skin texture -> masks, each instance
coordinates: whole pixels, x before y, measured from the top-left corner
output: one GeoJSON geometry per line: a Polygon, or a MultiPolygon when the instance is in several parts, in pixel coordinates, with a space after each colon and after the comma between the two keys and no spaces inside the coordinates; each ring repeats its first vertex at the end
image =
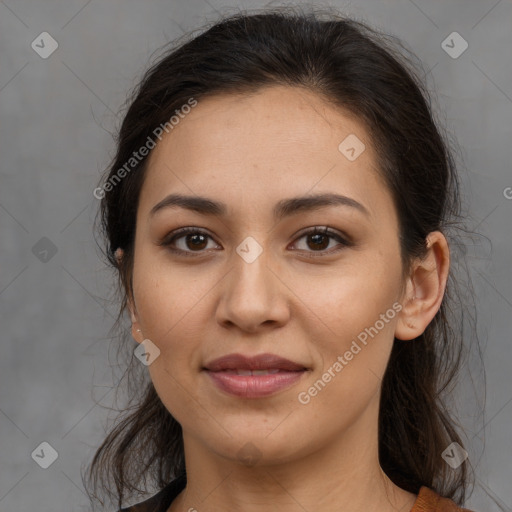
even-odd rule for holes
{"type": "Polygon", "coordinates": [[[168,510],[208,512],[221,510],[266,511],[409,511],[417,497],[395,486],[381,470],[378,459],[378,410],[381,384],[395,336],[405,344],[422,333],[440,307],[449,268],[449,249],[440,231],[429,234],[427,257],[414,263],[405,281],[402,277],[397,214],[390,194],[376,168],[377,158],[363,124],[306,89],[274,86],[250,95],[221,95],[204,99],[152,150],[138,208],[133,276],[134,293],[129,304],[135,341],[151,340],[161,353],[147,369],[162,402],[183,428],[188,484],[168,510]],[[209,361],[235,351],[249,356],[268,352],[296,361],[309,369],[294,386],[267,398],[247,399],[227,395],[215,387],[201,368],[209,361]],[[357,335],[374,324],[397,302],[402,308],[306,405],[298,402],[298,394],[309,389],[349,348],[357,335]],[[368,216],[349,206],[331,206],[315,211],[302,211],[276,222],[271,213],[276,202],[293,197],[334,192],[350,197],[368,209],[368,216]],[[205,196],[227,204],[227,217],[207,216],[180,208],[164,208],[151,217],[149,210],[170,193],[205,196]],[[191,226],[209,234],[198,249],[183,236],[173,246],[192,255],[179,256],[158,242],[176,229],[191,226]],[[351,162],[337,148],[349,134],[355,134],[367,147],[358,158],[351,162]],[[328,237],[316,241],[300,232],[308,228],[327,227],[352,241],[348,246],[328,237]],[[249,235],[257,241],[263,252],[249,264],[235,250],[249,235]],[[257,464],[245,466],[240,454],[250,441],[257,464]]]}

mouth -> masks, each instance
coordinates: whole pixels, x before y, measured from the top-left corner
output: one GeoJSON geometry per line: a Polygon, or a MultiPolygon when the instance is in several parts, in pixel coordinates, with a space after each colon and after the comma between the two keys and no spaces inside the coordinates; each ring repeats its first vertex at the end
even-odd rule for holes
{"type": "Polygon", "coordinates": [[[290,387],[299,381],[309,369],[303,365],[272,354],[262,354],[252,357],[245,356],[241,354],[230,354],[212,361],[202,368],[216,387],[228,395],[244,398],[260,398],[273,395],[290,387]]]}

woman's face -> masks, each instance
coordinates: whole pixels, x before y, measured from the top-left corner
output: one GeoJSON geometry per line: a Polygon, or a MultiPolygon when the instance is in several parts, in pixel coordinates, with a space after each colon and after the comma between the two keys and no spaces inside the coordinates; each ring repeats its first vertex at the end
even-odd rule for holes
{"type": "MultiPolygon", "coordinates": [[[[381,381],[391,352],[401,296],[402,274],[397,216],[390,193],[376,171],[377,157],[363,125],[305,89],[275,86],[251,95],[223,95],[202,99],[152,151],[138,207],[133,278],[133,332],[138,342],[148,338],[161,351],[148,368],[162,402],[183,428],[185,441],[232,460],[256,456],[264,461],[292,460],[350,436],[353,441],[376,434],[381,381]],[[267,353],[295,362],[301,370],[263,375],[236,375],[234,369],[217,372],[204,370],[213,360],[234,353],[250,357],[267,353]],[[172,195],[206,198],[220,207],[197,202],[195,210],[165,199],[172,195]],[[327,195],[343,196],[314,208],[314,197],[327,195]],[[177,230],[191,227],[192,234],[182,233],[171,241],[177,230]],[[327,228],[328,234],[311,234],[327,228]]],[[[276,370],[281,364],[267,361],[262,366],[276,370]]]]}

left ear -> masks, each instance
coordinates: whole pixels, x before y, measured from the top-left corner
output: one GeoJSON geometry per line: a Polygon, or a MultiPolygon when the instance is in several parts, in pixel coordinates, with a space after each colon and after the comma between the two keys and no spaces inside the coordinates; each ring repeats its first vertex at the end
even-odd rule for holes
{"type": "Polygon", "coordinates": [[[402,340],[411,340],[421,335],[437,313],[441,305],[445,291],[449,272],[450,254],[446,237],[439,231],[433,231],[427,237],[427,254],[422,258],[415,261],[412,268],[411,273],[407,280],[406,288],[402,302],[402,309],[399,313],[395,331],[395,338],[402,340]]]}

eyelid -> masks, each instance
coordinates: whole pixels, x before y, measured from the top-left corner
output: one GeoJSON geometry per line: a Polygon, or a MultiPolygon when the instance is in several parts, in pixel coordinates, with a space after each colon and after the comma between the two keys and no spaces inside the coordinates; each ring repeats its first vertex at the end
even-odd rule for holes
{"type": "Polygon", "coordinates": [[[341,247],[333,248],[328,250],[314,251],[303,251],[296,249],[293,250],[302,253],[308,258],[328,257],[337,254],[343,250],[354,245],[354,244],[350,237],[339,231],[329,227],[330,226],[315,226],[313,227],[306,228],[295,235],[293,244],[297,243],[300,239],[307,235],[321,234],[337,241],[341,247]]]}
{"type": "Polygon", "coordinates": [[[347,234],[339,230],[337,230],[328,226],[311,226],[303,229],[294,235],[294,240],[301,238],[306,235],[319,234],[323,234],[329,236],[333,238],[339,238],[344,244],[349,245],[353,244],[351,237],[347,234]]]}
{"type": "MultiPolygon", "coordinates": [[[[314,257],[328,256],[336,253],[347,247],[354,246],[353,242],[349,236],[344,233],[327,226],[311,226],[300,231],[294,235],[294,244],[306,235],[322,234],[338,241],[343,248],[317,251],[305,251],[309,257],[316,258],[314,257]]],[[[184,251],[180,249],[173,249],[171,246],[176,240],[188,234],[201,234],[213,240],[217,243],[212,235],[207,231],[201,228],[191,226],[180,228],[169,233],[157,242],[157,245],[165,247],[171,252],[176,254],[188,256],[200,256],[211,251],[202,250],[200,251],[184,251]]],[[[292,249],[297,252],[305,252],[297,249],[292,249]]]]}

